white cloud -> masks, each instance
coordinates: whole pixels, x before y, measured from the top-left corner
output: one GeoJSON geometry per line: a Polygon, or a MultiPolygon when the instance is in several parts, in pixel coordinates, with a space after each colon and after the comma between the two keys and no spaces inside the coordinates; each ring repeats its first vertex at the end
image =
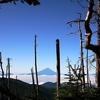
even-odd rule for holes
{"type": "MultiPolygon", "coordinates": [[[[40,75],[39,74],[38,79],[39,84],[41,84],[47,82],[56,82],[56,75],[40,75]]],[[[32,83],[32,76],[30,75],[17,75],[17,79],[21,80],[28,83],[32,83]]],[[[67,80],[63,78],[66,76],[62,75],[61,76],[61,83],[66,81],[67,80]]],[[[16,79],[16,75],[12,75],[9,77],[16,79]]],[[[36,76],[34,74],[35,84],[36,82],[36,76]]]]}
{"type": "MultiPolygon", "coordinates": [[[[88,77],[91,79],[89,79],[93,85],[94,83],[95,85],[95,76],[91,75],[93,76],[88,77]]],[[[87,81],[87,77],[85,77],[86,83],[87,81]]]]}
{"type": "MultiPolygon", "coordinates": [[[[39,74],[38,79],[39,84],[42,84],[46,82],[54,82],[52,83],[56,82],[56,75],[40,75],[39,74]]],[[[18,79],[30,84],[31,82],[32,84],[32,76],[30,75],[21,75],[17,74],[17,79],[18,79]]],[[[63,75],[61,75],[60,79],[61,77],[61,83],[66,82],[69,80],[64,78],[66,77],[63,75]]],[[[94,84],[95,82],[95,76],[90,76],[91,83],[94,84]]],[[[16,79],[16,75],[11,75],[10,77],[14,79],[16,79]]],[[[34,74],[35,84],[36,82],[36,77],[34,74]]],[[[85,78],[86,80],[88,79],[86,78],[85,78]]]]}

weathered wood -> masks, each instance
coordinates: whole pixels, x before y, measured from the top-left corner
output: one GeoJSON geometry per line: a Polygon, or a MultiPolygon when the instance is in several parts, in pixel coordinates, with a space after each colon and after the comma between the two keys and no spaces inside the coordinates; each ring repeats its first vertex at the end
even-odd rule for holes
{"type": "Polygon", "coordinates": [[[98,0],[98,29],[97,40],[98,44],[97,44],[99,48],[98,51],[99,49],[98,54],[97,52],[95,58],[96,60],[96,87],[100,87],[100,0],[98,0]]]}
{"type": "Polygon", "coordinates": [[[86,62],[87,74],[87,84],[89,88],[89,75],[88,62],[88,50],[87,48],[86,55],[86,62]]]}
{"type": "MultiPolygon", "coordinates": [[[[83,49],[82,42],[83,44],[82,33],[80,25],[81,27],[80,22],[79,20],[78,25],[78,27],[80,39],[80,61],[81,59],[80,63],[81,61],[80,66],[81,70],[79,71],[81,71],[83,76],[82,77],[82,89],[84,92],[85,86],[85,76],[84,67],[83,54],[83,49]]],[[[81,16],[80,14],[80,18],[81,20],[81,16]]]]}
{"type": "Polygon", "coordinates": [[[0,51],[0,64],[1,68],[2,78],[4,78],[4,71],[2,65],[2,55],[0,51]]]}
{"type": "Polygon", "coordinates": [[[37,55],[36,48],[37,44],[36,43],[36,37],[38,36],[35,35],[34,43],[34,47],[35,59],[35,66],[36,78],[36,92],[37,96],[36,94],[37,98],[36,96],[37,100],[38,100],[39,94],[39,90],[38,79],[37,66],[37,57],[36,53],[37,55]]]}
{"type": "MultiPolygon", "coordinates": [[[[60,52],[59,43],[59,39],[57,39],[56,42],[56,63],[57,75],[57,91],[59,90],[60,84],[60,52]]],[[[58,92],[57,93],[57,97],[59,95],[58,92]]]]}
{"type": "Polygon", "coordinates": [[[36,99],[36,91],[34,79],[34,75],[33,68],[31,68],[32,79],[33,89],[33,93],[34,93],[33,95],[36,99]]]}
{"type": "MultiPolygon", "coordinates": [[[[8,78],[8,88],[10,91],[10,58],[7,58],[7,62],[8,62],[7,66],[8,78]]],[[[9,100],[10,100],[9,96],[8,99],[9,100]]]]}
{"type": "Polygon", "coordinates": [[[100,87],[100,0],[98,0],[98,26],[97,41],[97,45],[92,44],[90,43],[91,41],[92,31],[90,27],[90,21],[92,17],[93,12],[94,0],[90,0],[89,3],[87,15],[85,20],[85,24],[86,38],[84,46],[85,48],[91,50],[95,53],[96,67],[96,80],[95,78],[96,82],[96,87],[100,87]]]}

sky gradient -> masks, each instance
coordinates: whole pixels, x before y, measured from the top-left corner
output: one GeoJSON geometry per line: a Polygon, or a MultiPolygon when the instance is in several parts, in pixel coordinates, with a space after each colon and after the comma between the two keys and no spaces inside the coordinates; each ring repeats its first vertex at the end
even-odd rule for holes
{"type": "MultiPolygon", "coordinates": [[[[66,23],[72,20],[79,18],[79,15],[75,12],[79,12],[83,13],[84,17],[82,18],[85,18],[85,13],[86,9],[83,9],[78,3],[74,2],[73,3],[68,0],[40,0],[41,4],[38,6],[30,6],[27,4],[23,4],[19,2],[18,1],[16,6],[12,3],[5,4],[1,5],[0,14],[0,52],[2,52],[2,58],[4,70],[5,70],[7,63],[7,57],[12,58],[11,61],[11,72],[14,73],[26,73],[31,72],[30,69],[35,66],[34,65],[34,37],[35,33],[38,37],[37,38],[37,61],[38,71],[48,67],[53,70],[56,71],[56,39],[60,39],[60,55],[61,73],[67,73],[67,64],[66,60],[68,56],[71,61],[72,66],[73,65],[78,61],[78,57],[80,56],[80,47],[79,34],[73,35],[68,35],[69,33],[77,31],[77,24],[76,24],[71,28],[69,28],[69,27],[66,23]]],[[[89,5],[88,4],[85,0],[81,3],[85,6],[89,5]]],[[[92,43],[96,43],[95,38],[96,40],[96,36],[94,34],[94,41],[92,41],[92,43]]],[[[89,55],[93,54],[90,50],[89,55]]],[[[97,26],[93,26],[94,31],[96,27],[97,26]]],[[[85,33],[83,30],[83,35],[84,37],[85,33]]],[[[86,51],[84,48],[84,52],[86,51]]],[[[92,73],[94,70],[93,68],[92,73]]],[[[86,56],[86,54],[83,55],[86,56]]]]}

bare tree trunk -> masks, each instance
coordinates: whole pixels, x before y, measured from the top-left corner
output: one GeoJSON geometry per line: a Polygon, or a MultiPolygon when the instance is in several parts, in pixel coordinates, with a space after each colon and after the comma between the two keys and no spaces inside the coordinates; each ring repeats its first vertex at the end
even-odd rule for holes
{"type": "Polygon", "coordinates": [[[35,66],[36,78],[36,87],[37,93],[36,91],[37,96],[36,94],[37,98],[36,96],[37,100],[38,100],[39,92],[39,90],[38,79],[37,66],[37,59],[36,52],[37,54],[36,49],[36,45],[37,47],[36,40],[36,36],[37,38],[36,34],[35,36],[34,43],[35,41],[34,45],[35,57],[35,66]]]}
{"type": "MultiPolygon", "coordinates": [[[[4,73],[2,65],[2,53],[0,51],[0,65],[2,73],[2,84],[4,84],[4,73]]],[[[2,100],[3,100],[3,95],[1,91],[0,94],[1,92],[1,96],[2,100]]]]}
{"type": "Polygon", "coordinates": [[[86,53],[87,51],[86,56],[86,62],[87,74],[87,84],[89,88],[89,76],[88,63],[88,48],[87,50],[86,53]]]}
{"type": "Polygon", "coordinates": [[[32,80],[33,84],[32,82],[33,86],[33,92],[34,94],[33,95],[36,99],[36,91],[35,86],[34,77],[33,68],[31,68],[32,80]]]}
{"type": "MultiPolygon", "coordinates": [[[[95,58],[96,56],[96,87],[100,87],[100,51],[97,53],[96,54],[95,58]]],[[[97,43],[98,41],[98,45],[99,49],[100,49],[100,0],[98,0],[98,32],[97,36],[98,40],[97,43]]]]}
{"type": "Polygon", "coordinates": [[[2,55],[0,51],[0,63],[2,74],[3,82],[4,80],[4,71],[2,65],[2,55]]]}
{"type": "Polygon", "coordinates": [[[60,56],[59,43],[59,39],[57,39],[56,42],[56,63],[57,75],[57,97],[59,95],[58,92],[60,85],[60,56]]]}
{"type": "MultiPolygon", "coordinates": [[[[7,58],[8,64],[7,64],[8,76],[8,88],[10,91],[10,58],[7,58]]],[[[9,96],[8,99],[9,100],[10,100],[9,96]]]]}
{"type": "MultiPolygon", "coordinates": [[[[81,29],[80,24],[80,20],[78,23],[78,27],[80,38],[80,52],[81,64],[80,64],[82,75],[82,89],[84,92],[85,84],[85,77],[84,68],[83,55],[83,49],[82,44],[83,42],[81,29]]],[[[80,18],[81,20],[81,16],[80,14],[80,18]]]]}

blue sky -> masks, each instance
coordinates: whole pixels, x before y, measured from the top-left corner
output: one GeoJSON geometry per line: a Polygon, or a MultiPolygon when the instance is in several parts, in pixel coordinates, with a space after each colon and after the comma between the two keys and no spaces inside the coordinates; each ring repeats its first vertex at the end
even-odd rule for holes
{"type": "MultiPolygon", "coordinates": [[[[38,37],[37,38],[37,45],[38,43],[37,50],[37,61],[38,71],[48,67],[55,71],[56,71],[56,39],[60,39],[60,45],[61,73],[67,73],[67,64],[66,60],[68,56],[72,64],[75,64],[78,60],[79,55],[80,57],[80,44],[78,32],[77,35],[66,35],[77,30],[77,24],[75,24],[73,28],[67,28],[69,27],[66,23],[71,20],[79,18],[79,15],[75,13],[77,12],[81,12],[83,13],[87,10],[82,8],[79,4],[75,2],[71,3],[70,0],[40,0],[41,4],[41,5],[34,7],[36,6],[30,6],[27,4],[22,4],[18,1],[16,6],[12,3],[5,4],[1,5],[0,14],[0,50],[2,53],[4,70],[5,70],[7,63],[7,57],[12,58],[11,61],[11,72],[14,73],[25,73],[30,72],[30,68],[34,67],[34,37],[35,33],[38,37]]],[[[86,1],[85,0],[81,3],[86,6],[88,5],[86,1]]],[[[94,54],[89,51],[89,55],[94,54]]],[[[85,33],[83,30],[83,37],[85,33]]],[[[94,40],[96,36],[94,34],[94,40]]],[[[93,44],[96,41],[92,41],[93,44]]],[[[84,48],[84,52],[86,51],[84,48]]],[[[94,70],[95,69],[91,70],[94,71],[94,70]]],[[[95,30],[96,26],[94,29],[95,30]]]]}

